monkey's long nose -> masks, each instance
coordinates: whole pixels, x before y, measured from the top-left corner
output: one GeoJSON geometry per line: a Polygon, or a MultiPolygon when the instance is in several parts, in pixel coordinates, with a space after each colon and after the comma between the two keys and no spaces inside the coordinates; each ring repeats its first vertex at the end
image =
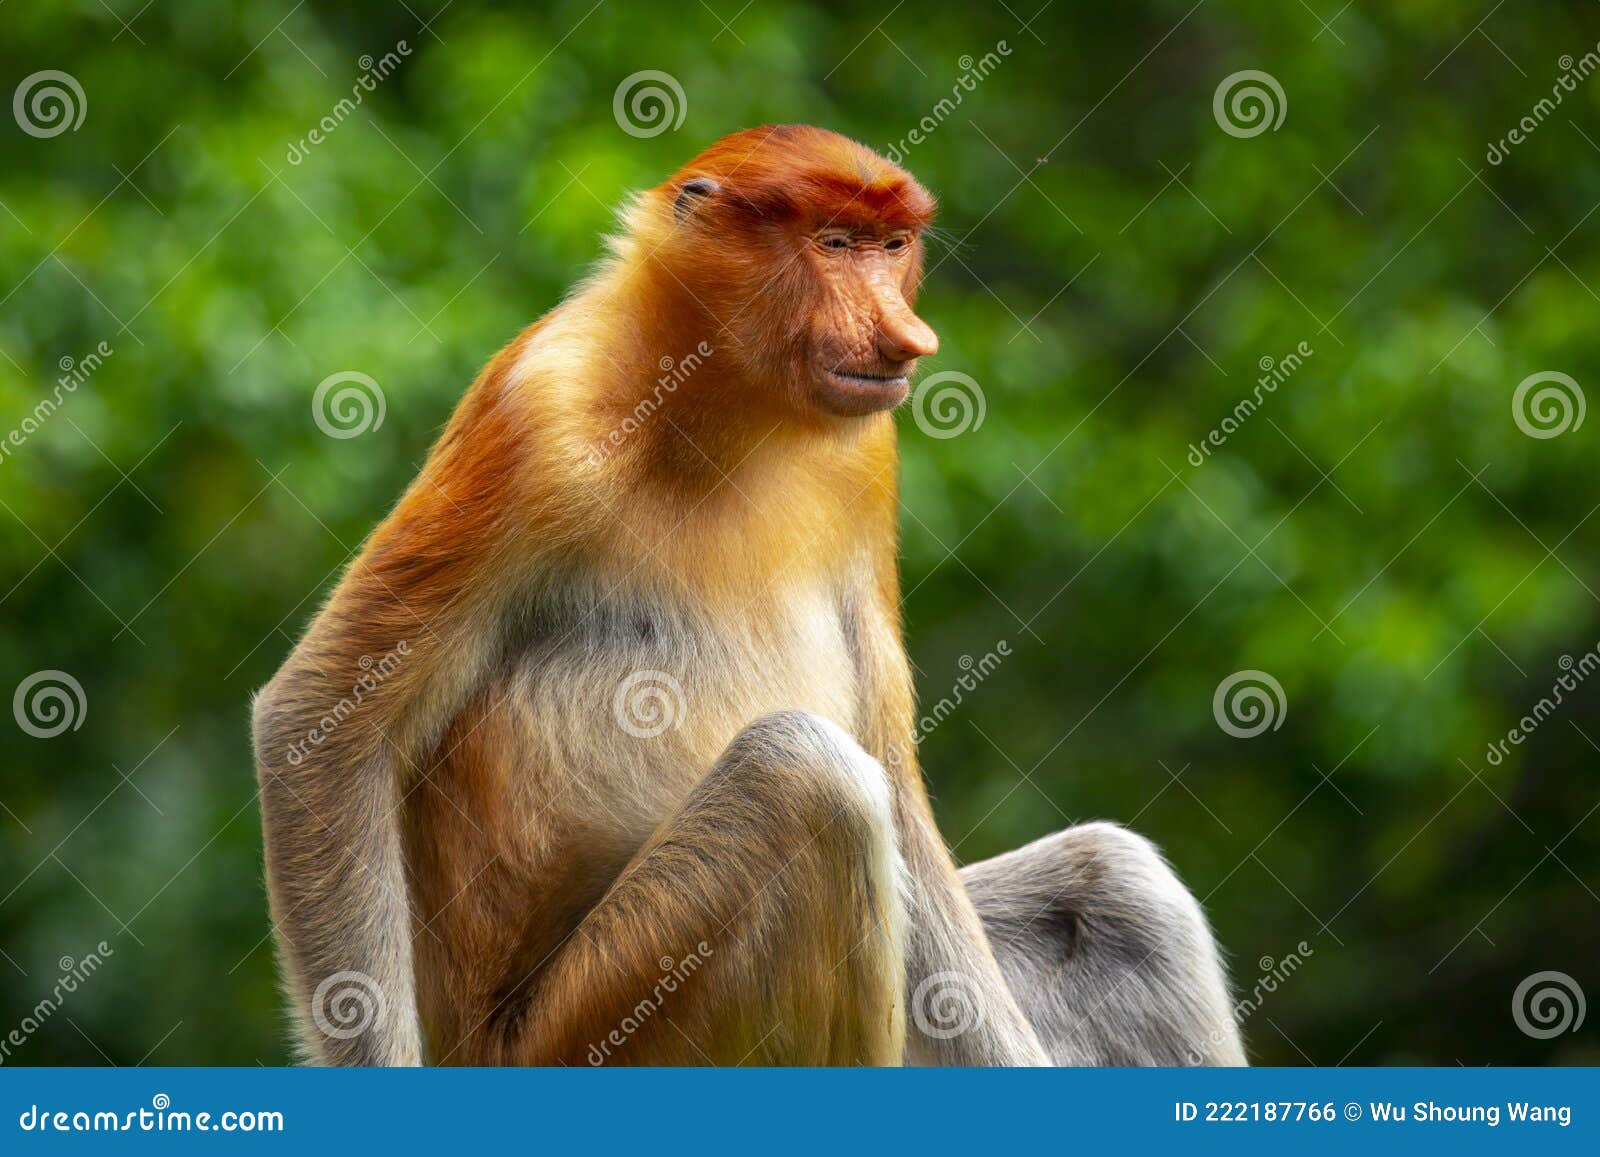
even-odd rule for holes
{"type": "Polygon", "coordinates": [[[917,317],[899,294],[895,293],[880,300],[880,314],[876,329],[876,346],[881,356],[893,362],[905,362],[917,357],[930,356],[938,352],[939,344],[937,336],[930,326],[917,317]]]}

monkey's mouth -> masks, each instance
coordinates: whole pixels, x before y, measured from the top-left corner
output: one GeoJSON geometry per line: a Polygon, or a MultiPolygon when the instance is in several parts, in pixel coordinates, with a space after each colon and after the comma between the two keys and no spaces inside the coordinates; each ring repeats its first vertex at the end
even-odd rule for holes
{"type": "Polygon", "coordinates": [[[868,414],[894,408],[904,400],[909,390],[910,366],[898,372],[877,372],[826,368],[821,375],[818,392],[820,401],[825,408],[837,413],[848,415],[868,414]]]}
{"type": "Polygon", "coordinates": [[[908,375],[904,373],[892,374],[880,374],[834,370],[830,371],[834,376],[849,382],[860,383],[872,388],[889,384],[908,384],[908,375]]]}

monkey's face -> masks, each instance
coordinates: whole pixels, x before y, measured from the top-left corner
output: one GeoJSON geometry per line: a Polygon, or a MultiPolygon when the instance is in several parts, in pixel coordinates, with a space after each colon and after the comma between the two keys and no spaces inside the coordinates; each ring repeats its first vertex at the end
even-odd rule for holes
{"type": "Polygon", "coordinates": [[[671,214],[670,237],[656,252],[672,255],[669,285],[684,288],[718,333],[714,344],[742,366],[742,386],[810,421],[857,417],[891,409],[906,399],[918,357],[935,354],[939,339],[911,307],[922,268],[921,233],[933,220],[934,201],[909,174],[863,146],[831,132],[803,125],[750,129],[717,142],[659,190],[671,214]]]}
{"type": "Polygon", "coordinates": [[[822,411],[840,415],[858,415],[894,408],[906,398],[918,357],[936,354],[939,342],[933,330],[915,314],[909,301],[918,266],[918,239],[913,230],[881,227],[843,228],[829,224],[804,237],[804,264],[815,285],[816,301],[802,347],[810,402],[822,411]]]}

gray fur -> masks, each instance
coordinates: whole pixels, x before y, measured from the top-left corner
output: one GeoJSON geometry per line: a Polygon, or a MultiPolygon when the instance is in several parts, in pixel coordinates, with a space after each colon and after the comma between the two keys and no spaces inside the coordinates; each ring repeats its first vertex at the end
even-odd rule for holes
{"type": "Polygon", "coordinates": [[[267,692],[255,701],[254,728],[266,845],[267,874],[283,974],[301,1060],[314,1064],[404,1066],[422,1063],[422,1039],[416,1018],[410,912],[399,823],[400,784],[392,766],[381,760],[357,764],[341,779],[326,777],[314,761],[294,768],[282,756],[290,738],[303,733],[298,714],[267,692]]]}
{"type": "Polygon", "coordinates": [[[963,870],[962,875],[1008,982],[1056,1065],[1242,1065],[1247,1063],[1232,1011],[1224,969],[1203,911],[1152,843],[1114,823],[1096,822],[1071,828],[963,870]]]}

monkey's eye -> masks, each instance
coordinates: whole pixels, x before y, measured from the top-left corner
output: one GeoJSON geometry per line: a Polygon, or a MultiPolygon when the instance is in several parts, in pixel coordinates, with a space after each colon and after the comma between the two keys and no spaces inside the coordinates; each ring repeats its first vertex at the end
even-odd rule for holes
{"type": "Polygon", "coordinates": [[[830,233],[817,237],[816,242],[819,247],[827,251],[837,253],[850,249],[851,241],[848,235],[841,233],[830,233]]]}
{"type": "Polygon", "coordinates": [[[906,235],[895,235],[886,239],[883,243],[883,248],[889,252],[895,252],[903,250],[908,247],[911,241],[910,237],[906,235]]]}

